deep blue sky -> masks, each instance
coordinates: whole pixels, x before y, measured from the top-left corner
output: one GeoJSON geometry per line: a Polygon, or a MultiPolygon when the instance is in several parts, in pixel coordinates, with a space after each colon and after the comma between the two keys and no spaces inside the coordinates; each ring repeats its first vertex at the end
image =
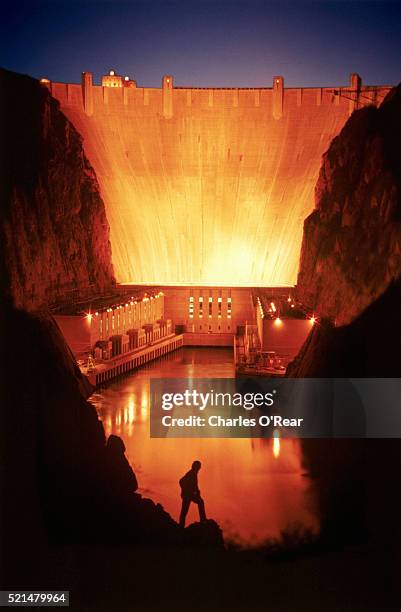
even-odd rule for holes
{"type": "Polygon", "coordinates": [[[188,0],[184,2],[163,0],[134,1],[90,0],[9,2],[3,4],[0,31],[0,65],[13,70],[58,81],[79,82],[82,70],[93,70],[96,80],[111,67],[134,78],[143,86],[159,86],[163,74],[174,74],[176,85],[209,86],[270,86],[274,75],[283,74],[287,86],[333,85],[347,83],[349,72],[359,72],[366,84],[395,84],[401,80],[401,2],[384,1],[376,2],[333,2],[322,0],[316,2],[256,1],[188,0]]]}

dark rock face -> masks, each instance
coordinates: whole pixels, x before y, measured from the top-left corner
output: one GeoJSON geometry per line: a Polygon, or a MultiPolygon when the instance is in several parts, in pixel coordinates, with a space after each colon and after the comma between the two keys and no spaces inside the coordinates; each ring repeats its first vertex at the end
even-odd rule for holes
{"type": "Polygon", "coordinates": [[[219,526],[214,520],[208,519],[207,521],[194,523],[188,526],[185,530],[185,543],[188,545],[199,546],[205,548],[219,548],[224,549],[224,542],[221,528],[219,526]]]}
{"type": "Polygon", "coordinates": [[[84,154],[80,135],[59,109],[59,104],[39,81],[0,69],[2,136],[3,140],[1,166],[2,174],[0,185],[0,257],[1,289],[10,295],[17,307],[31,310],[71,297],[86,297],[101,293],[114,283],[108,225],[95,174],[84,154]]]}
{"type": "Polygon", "coordinates": [[[300,300],[320,317],[330,318],[340,325],[349,323],[386,290],[401,273],[401,84],[389,94],[380,108],[367,107],[356,112],[352,115],[341,132],[333,141],[324,157],[316,189],[316,209],[304,222],[304,232],[297,288],[300,300]]]}
{"type": "Polygon", "coordinates": [[[315,325],[297,356],[287,368],[287,376],[292,378],[315,377],[361,377],[401,377],[401,371],[401,281],[390,286],[383,295],[374,302],[350,324],[336,328],[329,320],[322,320],[319,324],[315,325]]]}
{"type": "Polygon", "coordinates": [[[401,307],[401,247],[401,121],[401,85],[389,94],[379,109],[367,107],[353,114],[338,137],[334,139],[324,158],[316,190],[316,209],[305,222],[297,292],[301,301],[321,318],[319,324],[314,327],[297,357],[286,371],[289,377],[360,377],[401,376],[401,324],[400,317],[401,307]]]}
{"type": "Polygon", "coordinates": [[[16,563],[21,562],[17,544],[24,548],[45,547],[48,537],[56,537],[64,524],[68,526],[69,533],[81,525],[84,530],[86,523],[83,499],[87,496],[91,497],[98,488],[105,443],[104,431],[94,408],[85,400],[83,378],[70,356],[63,338],[56,325],[44,315],[34,316],[1,304],[1,382],[2,400],[0,404],[2,462],[2,530],[5,535],[5,550],[17,555],[16,563]]]}

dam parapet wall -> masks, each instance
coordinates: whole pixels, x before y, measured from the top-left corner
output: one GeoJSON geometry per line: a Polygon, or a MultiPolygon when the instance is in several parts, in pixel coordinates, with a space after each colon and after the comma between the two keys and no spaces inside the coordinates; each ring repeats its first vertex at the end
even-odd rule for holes
{"type": "Polygon", "coordinates": [[[312,108],[324,107],[334,112],[346,110],[350,115],[354,110],[367,105],[379,105],[393,86],[364,86],[358,74],[351,74],[349,85],[330,87],[284,88],[284,77],[280,76],[273,77],[272,87],[249,88],[185,87],[175,87],[171,75],[163,76],[161,88],[129,86],[113,87],[93,84],[93,75],[89,72],[83,72],[81,84],[54,82],[45,79],[41,80],[50,90],[52,95],[59,100],[62,105],[75,106],[90,116],[99,111],[103,113],[109,106],[110,112],[123,111],[126,106],[146,107],[151,115],[155,113],[168,119],[174,117],[174,106],[181,114],[186,107],[190,113],[192,108],[205,110],[218,109],[260,108],[277,121],[288,111],[295,107],[312,108]]]}

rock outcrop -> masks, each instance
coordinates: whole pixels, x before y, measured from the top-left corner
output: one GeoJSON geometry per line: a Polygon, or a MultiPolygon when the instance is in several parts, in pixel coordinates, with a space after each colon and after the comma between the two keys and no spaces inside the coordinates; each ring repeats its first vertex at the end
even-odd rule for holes
{"type": "Polygon", "coordinates": [[[70,298],[86,298],[107,291],[114,283],[109,236],[109,227],[95,174],[84,153],[80,135],[59,109],[59,104],[50,94],[47,88],[36,80],[0,69],[2,143],[0,195],[0,258],[1,290],[9,294],[17,307],[32,310],[70,298]]]}
{"type": "Polygon", "coordinates": [[[371,106],[354,112],[339,135],[334,139],[324,157],[315,191],[316,209],[305,221],[297,288],[298,296],[302,303],[319,316],[331,319],[337,326],[350,323],[391,285],[401,274],[401,85],[390,92],[379,108],[371,106]]]}
{"type": "Polygon", "coordinates": [[[348,377],[362,378],[367,377],[383,378],[390,377],[401,377],[401,324],[400,320],[401,306],[401,281],[392,285],[360,315],[349,325],[335,327],[331,321],[324,319],[314,326],[296,358],[288,366],[286,375],[291,378],[348,377]]]}
{"type": "Polygon", "coordinates": [[[203,523],[199,522],[191,524],[185,529],[185,542],[187,545],[205,548],[219,548],[224,549],[224,541],[222,531],[218,524],[213,519],[209,519],[203,523]]]}
{"type": "Polygon", "coordinates": [[[316,210],[305,220],[297,293],[303,304],[320,318],[319,324],[314,327],[296,359],[287,368],[287,377],[360,376],[401,376],[401,335],[400,331],[401,281],[401,143],[401,85],[389,94],[379,109],[372,106],[355,112],[325,154],[316,189],[316,210]]]}

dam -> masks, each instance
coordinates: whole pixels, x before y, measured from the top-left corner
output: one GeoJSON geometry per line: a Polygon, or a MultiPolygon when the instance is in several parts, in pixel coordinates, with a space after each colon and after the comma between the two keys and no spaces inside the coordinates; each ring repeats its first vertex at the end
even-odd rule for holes
{"type": "Polygon", "coordinates": [[[83,137],[84,150],[96,173],[109,224],[114,268],[117,281],[133,285],[247,287],[293,286],[296,282],[304,220],[314,208],[314,190],[323,154],[355,108],[370,104],[379,105],[391,87],[363,85],[358,74],[351,74],[349,85],[340,87],[285,88],[283,76],[273,77],[272,87],[248,88],[213,88],[175,87],[173,75],[164,76],[160,88],[138,87],[135,81],[112,70],[102,78],[102,85],[94,85],[91,72],[83,72],[81,84],[59,83],[41,79],[60,103],[63,112],[83,137]]]}

